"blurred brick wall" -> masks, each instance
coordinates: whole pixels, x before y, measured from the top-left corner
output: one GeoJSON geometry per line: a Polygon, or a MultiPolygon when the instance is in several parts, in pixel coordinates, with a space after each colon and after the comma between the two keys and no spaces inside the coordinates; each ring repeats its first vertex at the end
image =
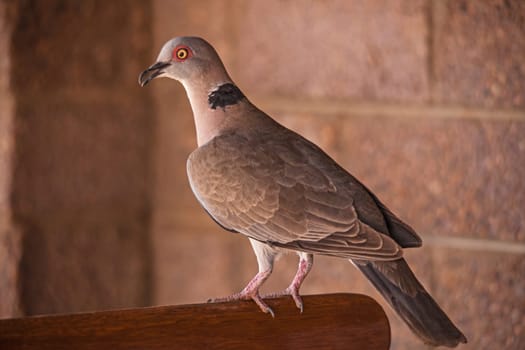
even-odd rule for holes
{"type": "MultiPolygon", "coordinates": [[[[14,108],[14,153],[11,168],[2,168],[0,172],[12,172],[11,207],[15,221],[23,233],[21,262],[18,274],[20,289],[19,296],[25,315],[146,305],[150,303],[150,246],[149,242],[152,132],[154,120],[151,110],[152,100],[137,84],[137,74],[151,53],[151,5],[142,1],[72,1],[56,0],[40,1],[24,0],[15,2],[1,1],[16,7],[16,13],[11,13],[12,35],[2,40],[2,59],[9,53],[11,86],[14,108]]],[[[10,148],[0,148],[0,152],[10,152],[10,148]]],[[[10,139],[2,136],[2,143],[10,139]]]]}
{"type": "MultiPolygon", "coordinates": [[[[525,347],[525,135],[525,3],[521,1],[306,1],[178,1],[154,0],[153,24],[156,51],[173,35],[199,35],[208,39],[218,50],[235,81],[252,101],[284,124],[314,140],[378,194],[400,216],[415,227],[425,239],[424,248],[407,252],[407,258],[422,281],[470,340],[465,349],[521,349],[525,347]]],[[[185,159],[196,145],[192,115],[182,87],[172,81],[160,80],[151,84],[159,117],[156,129],[155,195],[153,225],[155,302],[159,304],[197,302],[238,291],[256,273],[256,262],[247,240],[217,228],[194,200],[186,180],[185,159]]],[[[342,260],[318,257],[302,293],[361,292],[382,300],[354,268],[342,260]]],[[[425,349],[422,345],[386,306],[393,328],[393,349],[425,349]]],[[[268,291],[286,287],[295,269],[296,257],[284,256],[264,290],[268,291]]],[[[153,63],[158,51],[154,52],[147,63],[153,63]]]]}

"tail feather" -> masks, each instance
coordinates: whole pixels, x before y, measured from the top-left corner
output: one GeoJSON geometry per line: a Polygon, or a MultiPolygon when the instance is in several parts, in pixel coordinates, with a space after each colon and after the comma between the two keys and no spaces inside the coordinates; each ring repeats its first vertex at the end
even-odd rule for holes
{"type": "Polygon", "coordinates": [[[462,333],[452,322],[419,282],[403,258],[395,261],[385,262],[353,261],[356,266],[360,269],[414,333],[426,343],[435,346],[455,347],[460,343],[466,343],[467,339],[462,333]]]}

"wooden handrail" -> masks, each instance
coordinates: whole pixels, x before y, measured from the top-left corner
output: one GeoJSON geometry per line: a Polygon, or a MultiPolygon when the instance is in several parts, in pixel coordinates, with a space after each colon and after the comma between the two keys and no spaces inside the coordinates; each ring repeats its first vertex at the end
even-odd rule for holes
{"type": "Polygon", "coordinates": [[[94,349],[98,350],[139,349],[337,349],[388,349],[390,344],[390,328],[385,313],[379,304],[369,297],[357,294],[304,295],[304,314],[300,313],[290,298],[268,299],[268,303],[276,313],[275,318],[261,312],[253,302],[241,302],[152,307],[61,315],[40,316],[0,320],[0,350],[21,349],[94,349]]]}

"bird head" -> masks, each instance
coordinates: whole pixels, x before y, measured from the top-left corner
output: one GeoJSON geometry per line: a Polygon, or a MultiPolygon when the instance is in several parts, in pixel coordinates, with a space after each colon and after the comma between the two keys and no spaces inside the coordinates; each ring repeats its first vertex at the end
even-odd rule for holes
{"type": "Polygon", "coordinates": [[[139,85],[144,86],[157,77],[165,77],[177,80],[184,84],[187,82],[210,81],[224,82],[231,81],[218,55],[213,47],[203,39],[196,37],[176,37],[165,43],[161,50],[155,63],[141,73],[139,77],[139,85]]]}

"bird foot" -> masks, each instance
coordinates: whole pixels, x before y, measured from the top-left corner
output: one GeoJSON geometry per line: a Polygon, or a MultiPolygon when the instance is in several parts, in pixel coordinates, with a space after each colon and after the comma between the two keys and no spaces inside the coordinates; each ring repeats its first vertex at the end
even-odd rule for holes
{"type": "Polygon", "coordinates": [[[264,302],[260,296],[259,291],[260,287],[269,276],[271,273],[271,269],[259,272],[248,284],[241,292],[232,295],[227,297],[221,298],[211,299],[207,302],[228,302],[240,300],[248,300],[252,299],[259,307],[264,313],[269,313],[273,317],[275,317],[273,310],[264,302]]]}
{"type": "Polygon", "coordinates": [[[245,289],[240,292],[227,297],[210,299],[209,298],[208,303],[227,302],[242,300],[252,300],[258,305],[262,312],[270,314],[275,319],[275,314],[273,310],[265,303],[259,294],[258,290],[249,290],[245,289]]]}
{"type": "Polygon", "coordinates": [[[277,298],[285,296],[291,296],[300,312],[301,313],[303,313],[304,308],[303,307],[303,302],[301,297],[299,293],[299,288],[293,286],[293,285],[280,292],[270,294],[265,296],[265,298],[277,298]]]}

